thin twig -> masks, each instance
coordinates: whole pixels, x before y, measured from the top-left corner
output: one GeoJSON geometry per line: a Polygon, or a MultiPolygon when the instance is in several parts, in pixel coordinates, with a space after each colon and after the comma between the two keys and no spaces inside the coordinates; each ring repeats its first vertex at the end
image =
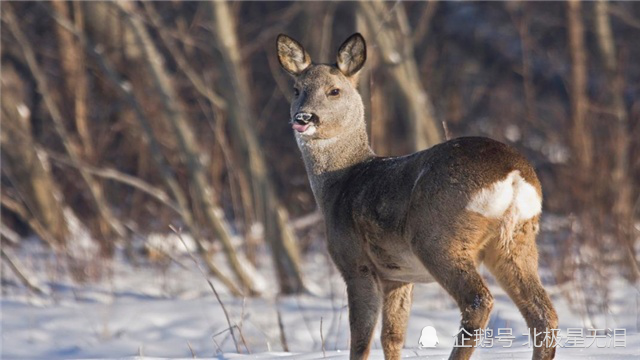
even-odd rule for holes
{"type": "Polygon", "coordinates": [[[241,339],[245,348],[247,351],[247,353],[251,354],[251,352],[248,347],[247,344],[246,340],[243,335],[242,329],[245,315],[246,305],[246,296],[243,296],[242,307],[240,319],[240,321],[237,325],[241,339]]]}
{"type": "MultiPolygon", "coordinates": [[[[38,62],[33,48],[26,35],[20,27],[17,19],[11,7],[7,5],[3,17],[19,45],[25,58],[27,64],[35,80],[39,92],[42,96],[44,102],[53,122],[53,127],[61,140],[62,144],[72,161],[76,162],[80,162],[80,155],[78,154],[77,147],[73,142],[69,133],[65,128],[63,116],[50,91],[46,76],[44,71],[38,62]]],[[[89,190],[97,210],[101,217],[116,235],[121,238],[126,237],[126,233],[120,221],[112,213],[105,199],[100,184],[88,173],[80,169],[80,173],[89,190]]]]}
{"type": "Polygon", "coordinates": [[[255,329],[256,329],[263,335],[267,348],[267,352],[271,352],[272,351],[270,342],[269,341],[269,335],[263,330],[259,324],[257,324],[249,319],[246,320],[251,323],[255,329]]]}
{"type": "Polygon", "coordinates": [[[640,29],[640,19],[633,16],[633,12],[628,11],[620,5],[609,6],[609,13],[617,18],[627,25],[636,29],[640,29]]]}
{"type": "Polygon", "coordinates": [[[240,348],[234,334],[233,329],[229,315],[226,308],[223,303],[215,287],[204,271],[195,257],[191,252],[189,248],[184,240],[181,235],[181,229],[176,229],[173,225],[169,225],[169,227],[178,237],[184,246],[188,254],[200,272],[203,277],[207,282],[209,286],[213,292],[224,313],[237,352],[241,354],[240,348]]]}
{"type": "Polygon", "coordinates": [[[228,73],[229,89],[226,93],[233,119],[230,123],[230,131],[237,144],[238,153],[242,154],[243,172],[252,185],[257,216],[263,223],[265,227],[265,236],[271,246],[271,253],[278,277],[281,292],[286,293],[300,292],[306,290],[300,267],[296,236],[288,225],[288,213],[278,198],[258,136],[251,121],[254,117],[249,101],[250,95],[250,85],[239,49],[239,42],[237,37],[235,20],[231,10],[226,2],[211,2],[211,9],[216,27],[215,40],[220,49],[225,67],[228,73]]]}
{"type": "Polygon", "coordinates": [[[284,352],[289,352],[289,350],[285,333],[284,326],[282,319],[281,313],[278,305],[278,301],[276,299],[276,309],[278,325],[280,332],[280,339],[282,347],[284,352]]]}
{"type": "MultiPolygon", "coordinates": [[[[250,58],[251,55],[267,44],[271,45],[273,40],[277,34],[283,32],[303,8],[302,4],[293,1],[292,4],[282,11],[277,14],[277,18],[269,19],[269,15],[265,14],[267,17],[259,29],[259,34],[243,46],[240,51],[243,58],[250,58]],[[263,24],[276,22],[272,25],[265,27],[263,24]]],[[[208,30],[212,32],[215,30],[208,26],[208,30]]],[[[243,24],[244,27],[250,24],[243,24]]]]}
{"type": "Polygon", "coordinates": [[[421,46],[422,42],[428,36],[432,19],[435,14],[438,4],[438,0],[429,0],[426,4],[424,9],[417,23],[417,27],[415,29],[412,36],[412,40],[413,46],[421,46]]]}
{"type": "Polygon", "coordinates": [[[189,341],[187,339],[187,345],[192,355],[192,358],[196,359],[196,355],[189,341]]]}
{"type": "Polygon", "coordinates": [[[323,317],[321,317],[320,322],[320,333],[321,341],[323,356],[324,357],[326,358],[325,341],[323,333],[323,317]]]}
{"type": "Polygon", "coordinates": [[[417,151],[441,142],[443,138],[438,128],[433,106],[428,93],[422,84],[410,40],[405,36],[398,38],[398,32],[406,33],[409,26],[406,14],[397,1],[390,10],[383,1],[359,1],[359,9],[365,18],[368,30],[376,35],[371,36],[380,52],[382,63],[386,64],[385,68],[399,91],[395,94],[396,100],[402,102],[401,106],[406,107],[408,116],[402,118],[408,124],[407,129],[412,139],[412,148],[417,151]],[[392,27],[384,26],[390,14],[398,12],[397,26],[392,27]],[[386,12],[387,15],[383,21],[381,14],[386,12]]]}
{"type": "Polygon", "coordinates": [[[305,326],[306,327],[309,334],[314,343],[313,346],[315,347],[317,343],[315,339],[314,332],[312,325],[310,325],[310,321],[305,314],[305,310],[304,312],[301,305],[300,297],[299,293],[296,297],[296,302],[297,308],[301,315],[303,319],[305,326]]]}
{"type": "Polygon", "coordinates": [[[4,239],[13,245],[16,246],[19,244],[21,239],[19,235],[14,231],[7,226],[6,226],[4,222],[0,222],[0,234],[3,238],[4,239]]]}
{"type": "MultiPolygon", "coordinates": [[[[319,52],[322,56],[326,56],[329,52],[329,47],[331,43],[333,23],[336,17],[334,15],[337,3],[333,2],[328,2],[325,11],[322,21],[322,27],[320,39],[320,47],[319,52]]],[[[313,14],[312,16],[317,16],[317,14],[313,14]]],[[[323,61],[328,59],[324,58],[323,61]]]]}
{"type": "Polygon", "coordinates": [[[197,157],[197,142],[196,135],[187,120],[187,116],[177,100],[177,94],[167,70],[163,65],[164,58],[153,42],[150,34],[131,3],[122,3],[116,2],[115,5],[120,11],[130,28],[145,58],[149,74],[163,101],[165,117],[175,135],[181,157],[186,166],[186,171],[190,184],[190,188],[194,193],[193,200],[198,209],[202,211],[203,217],[222,245],[225,254],[232,270],[243,287],[247,289],[253,296],[258,294],[255,285],[240,261],[232,240],[232,231],[225,214],[217,203],[217,195],[207,182],[204,167],[197,157]]]}
{"type": "Polygon", "coordinates": [[[384,26],[388,23],[397,7],[401,2],[400,0],[396,0],[392,7],[387,12],[382,19],[377,30],[375,31],[374,36],[374,37],[378,37],[379,34],[382,30],[384,26]]]}
{"type": "Polygon", "coordinates": [[[30,278],[20,264],[20,262],[12,256],[6,252],[4,248],[0,248],[0,253],[2,258],[5,262],[24,285],[30,290],[40,295],[48,295],[47,291],[38,285],[37,282],[30,278]]]}
{"type": "Polygon", "coordinates": [[[163,24],[160,17],[151,4],[144,2],[141,4],[143,4],[151,22],[158,32],[163,43],[168,48],[169,52],[180,68],[197,91],[211,102],[216,107],[223,110],[227,108],[227,104],[225,100],[202,81],[202,77],[190,66],[187,60],[183,55],[183,52],[178,49],[172,37],[169,36],[166,30],[167,26],[163,24]]]}
{"type": "Polygon", "coordinates": [[[200,253],[212,274],[216,276],[236,297],[243,294],[232,281],[218,269],[216,265],[207,258],[199,227],[194,218],[189,202],[182,189],[173,171],[163,156],[160,144],[155,135],[150,121],[145,114],[143,108],[134,95],[130,84],[122,79],[114,67],[103,54],[104,49],[95,45],[80,31],[66,19],[58,16],[54,13],[49,14],[58,24],[74,34],[85,47],[86,51],[93,57],[106,76],[115,85],[115,89],[120,93],[134,111],[137,119],[145,134],[145,139],[149,145],[150,153],[164,180],[171,191],[177,203],[182,211],[183,219],[190,230],[196,234],[195,239],[200,253]]]}
{"type": "Polygon", "coordinates": [[[451,138],[447,123],[446,121],[442,121],[443,131],[444,129],[445,140],[450,140],[451,138]]]}
{"type": "Polygon", "coordinates": [[[217,354],[221,354],[224,352],[221,349],[220,345],[218,343],[215,339],[215,338],[212,337],[213,342],[216,347],[216,352],[217,354]]]}
{"type": "Polygon", "coordinates": [[[252,223],[255,216],[253,213],[253,208],[251,204],[251,194],[243,174],[235,168],[230,149],[225,132],[224,119],[223,112],[216,108],[210,103],[209,104],[217,119],[216,122],[208,113],[199,99],[198,102],[216,139],[222,154],[224,162],[224,168],[228,175],[228,185],[230,189],[230,194],[234,215],[242,211],[244,223],[246,228],[252,223]],[[241,205],[238,205],[238,193],[240,196],[241,205]]]}
{"type": "Polygon", "coordinates": [[[14,199],[3,193],[0,196],[0,204],[8,210],[14,213],[23,219],[34,231],[38,236],[54,250],[58,250],[59,247],[54,237],[50,232],[36,217],[32,215],[32,212],[25,207],[22,203],[14,199]]]}
{"type": "MultiPolygon", "coordinates": [[[[151,250],[158,252],[161,255],[166,257],[177,265],[181,268],[185,270],[189,270],[189,268],[184,264],[180,261],[168,251],[163,249],[159,246],[152,244],[147,240],[149,239],[145,239],[144,242],[144,246],[151,250]]],[[[129,229],[132,230],[133,232],[133,229],[129,229]]]]}
{"type": "Polygon", "coordinates": [[[100,168],[89,165],[83,162],[75,162],[61,154],[57,154],[49,150],[44,150],[48,157],[58,163],[80,169],[96,176],[116,181],[133,187],[149,195],[172,209],[181,216],[184,216],[179,206],[163,190],[152,185],[137,177],[124,173],[112,168],[100,168]]]}
{"type": "Polygon", "coordinates": [[[307,214],[300,217],[294,219],[290,219],[289,225],[295,230],[299,231],[315,225],[321,222],[323,219],[322,213],[317,210],[307,214]]]}

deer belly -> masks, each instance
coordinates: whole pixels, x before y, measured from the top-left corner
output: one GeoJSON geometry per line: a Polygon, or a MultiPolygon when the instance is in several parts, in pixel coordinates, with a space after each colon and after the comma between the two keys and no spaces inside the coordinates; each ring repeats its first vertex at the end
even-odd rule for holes
{"type": "Polygon", "coordinates": [[[401,247],[393,249],[393,253],[390,249],[383,249],[374,245],[369,245],[369,255],[381,279],[414,283],[428,283],[436,281],[418,258],[412,253],[410,249],[401,247]]]}

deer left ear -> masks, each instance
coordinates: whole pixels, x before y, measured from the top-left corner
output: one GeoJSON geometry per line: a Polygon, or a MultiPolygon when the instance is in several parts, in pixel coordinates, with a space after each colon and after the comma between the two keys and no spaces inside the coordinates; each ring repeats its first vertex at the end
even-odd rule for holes
{"type": "Polygon", "coordinates": [[[339,69],[345,76],[350,77],[354,76],[363,66],[366,60],[366,44],[363,36],[359,33],[355,33],[348,38],[339,48],[337,58],[337,65],[339,69]]]}

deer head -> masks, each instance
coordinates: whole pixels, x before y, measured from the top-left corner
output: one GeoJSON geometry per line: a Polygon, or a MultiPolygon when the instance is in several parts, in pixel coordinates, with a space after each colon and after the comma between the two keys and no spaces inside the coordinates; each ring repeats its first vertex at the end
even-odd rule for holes
{"type": "Polygon", "coordinates": [[[277,39],[278,58],[281,65],[295,80],[290,110],[291,124],[298,137],[307,141],[317,139],[328,139],[356,131],[365,130],[364,107],[356,87],[358,74],[366,61],[366,42],[360,33],[354,33],[339,47],[336,64],[313,64],[310,56],[299,42],[283,34],[279,35],[277,39]]]}

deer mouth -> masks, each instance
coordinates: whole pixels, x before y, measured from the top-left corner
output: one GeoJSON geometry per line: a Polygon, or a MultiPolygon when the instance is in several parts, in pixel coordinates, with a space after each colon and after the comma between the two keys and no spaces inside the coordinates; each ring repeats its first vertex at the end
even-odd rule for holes
{"type": "Polygon", "coordinates": [[[309,128],[314,125],[311,122],[303,123],[296,121],[294,121],[292,125],[292,128],[298,132],[301,133],[303,133],[309,129],[309,128]]]}
{"type": "Polygon", "coordinates": [[[306,135],[310,135],[315,132],[315,124],[314,120],[315,116],[311,114],[307,113],[299,113],[294,116],[292,123],[292,128],[299,133],[306,135]]]}
{"type": "Polygon", "coordinates": [[[315,134],[317,129],[314,123],[299,124],[294,122],[292,126],[293,129],[299,134],[303,136],[311,136],[315,134]]]}

